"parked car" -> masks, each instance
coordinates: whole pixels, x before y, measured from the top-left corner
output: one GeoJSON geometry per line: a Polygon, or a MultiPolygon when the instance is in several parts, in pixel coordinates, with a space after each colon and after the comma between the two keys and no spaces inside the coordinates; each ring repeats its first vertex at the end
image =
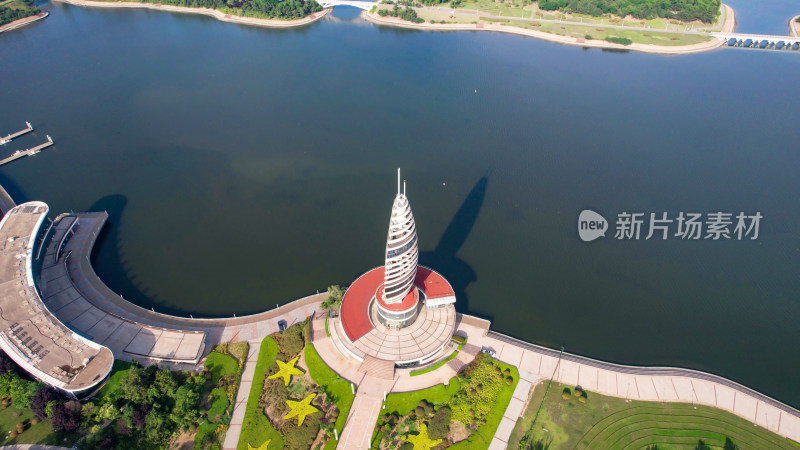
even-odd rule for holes
{"type": "Polygon", "coordinates": [[[491,356],[492,357],[496,357],[496,353],[494,350],[487,348],[483,347],[485,348],[482,348],[481,352],[485,353],[491,356]]]}

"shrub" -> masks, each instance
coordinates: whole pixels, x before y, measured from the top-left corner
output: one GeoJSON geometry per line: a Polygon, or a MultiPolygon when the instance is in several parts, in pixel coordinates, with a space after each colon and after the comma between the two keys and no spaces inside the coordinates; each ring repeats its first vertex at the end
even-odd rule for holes
{"type": "Polygon", "coordinates": [[[623,45],[627,46],[633,43],[633,41],[627,38],[615,37],[607,37],[603,40],[605,40],[609,42],[623,45]]]}
{"type": "Polygon", "coordinates": [[[576,387],[573,393],[575,397],[579,397],[583,396],[583,391],[580,387],[576,387]]]}
{"type": "Polygon", "coordinates": [[[429,437],[434,440],[446,438],[449,432],[449,424],[451,420],[452,411],[449,407],[445,406],[438,409],[429,424],[428,429],[429,437]]]}
{"type": "Polygon", "coordinates": [[[580,396],[578,399],[579,402],[582,403],[586,403],[587,398],[584,396],[580,396]]]}
{"type": "Polygon", "coordinates": [[[415,414],[420,417],[424,416],[425,412],[424,408],[420,406],[418,406],[415,410],[415,414]]]}
{"type": "Polygon", "coordinates": [[[513,384],[514,380],[512,376],[509,376],[505,379],[508,386],[509,384],[509,386],[513,384]]]}
{"type": "Polygon", "coordinates": [[[564,388],[562,392],[562,399],[565,400],[569,400],[571,397],[571,390],[568,388],[564,388]]]}
{"type": "Polygon", "coordinates": [[[593,37],[591,35],[587,34],[583,37],[587,40],[593,40],[593,37]]]}
{"type": "Polygon", "coordinates": [[[11,431],[9,434],[9,438],[15,438],[20,434],[15,431],[11,431]]]}

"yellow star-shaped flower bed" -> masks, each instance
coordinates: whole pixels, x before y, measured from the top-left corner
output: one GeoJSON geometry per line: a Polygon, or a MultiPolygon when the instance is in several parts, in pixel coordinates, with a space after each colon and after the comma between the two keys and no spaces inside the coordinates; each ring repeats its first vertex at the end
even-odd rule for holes
{"type": "Polygon", "coordinates": [[[273,375],[269,376],[268,379],[274,379],[278,378],[283,377],[285,386],[288,386],[292,375],[302,375],[303,373],[300,369],[296,368],[295,365],[299,358],[299,356],[286,363],[279,360],[276,361],[279,367],[278,372],[273,375]]]}
{"type": "Polygon", "coordinates": [[[271,441],[272,440],[268,439],[264,443],[257,447],[253,447],[252,445],[248,443],[248,450],[267,450],[268,447],[271,441]]]}
{"type": "Polygon", "coordinates": [[[442,442],[442,439],[434,440],[429,438],[426,424],[420,424],[420,431],[418,435],[411,435],[407,436],[404,440],[414,445],[413,446],[414,450],[429,450],[435,447],[442,442]]]}
{"type": "Polygon", "coordinates": [[[290,409],[289,413],[283,418],[286,420],[296,417],[298,418],[298,426],[302,424],[306,416],[319,411],[318,409],[310,404],[316,395],[317,394],[310,394],[305,398],[297,403],[297,401],[287,400],[286,402],[290,409]]]}

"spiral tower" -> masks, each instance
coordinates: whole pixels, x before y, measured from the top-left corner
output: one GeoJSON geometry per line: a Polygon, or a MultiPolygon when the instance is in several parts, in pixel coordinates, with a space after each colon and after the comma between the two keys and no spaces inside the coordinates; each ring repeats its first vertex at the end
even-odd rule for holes
{"type": "Polygon", "coordinates": [[[407,296],[413,287],[414,278],[417,272],[418,258],[418,250],[416,228],[410,204],[405,194],[405,185],[400,192],[400,172],[398,168],[398,191],[393,203],[387,239],[385,263],[385,270],[383,296],[382,301],[388,305],[399,303],[407,296]]]}

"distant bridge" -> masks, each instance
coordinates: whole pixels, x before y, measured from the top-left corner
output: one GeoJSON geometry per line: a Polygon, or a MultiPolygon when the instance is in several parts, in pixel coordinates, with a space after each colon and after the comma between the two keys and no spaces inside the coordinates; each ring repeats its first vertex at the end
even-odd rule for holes
{"type": "Polygon", "coordinates": [[[709,33],[713,36],[725,40],[729,45],[777,48],[784,48],[789,49],[796,45],[800,45],[800,37],[788,36],[761,35],[755,34],[733,33],[709,33]]]}
{"type": "Polygon", "coordinates": [[[325,8],[333,7],[338,6],[352,6],[364,10],[368,11],[379,3],[375,2],[368,1],[348,0],[318,0],[318,3],[325,8]]]}

